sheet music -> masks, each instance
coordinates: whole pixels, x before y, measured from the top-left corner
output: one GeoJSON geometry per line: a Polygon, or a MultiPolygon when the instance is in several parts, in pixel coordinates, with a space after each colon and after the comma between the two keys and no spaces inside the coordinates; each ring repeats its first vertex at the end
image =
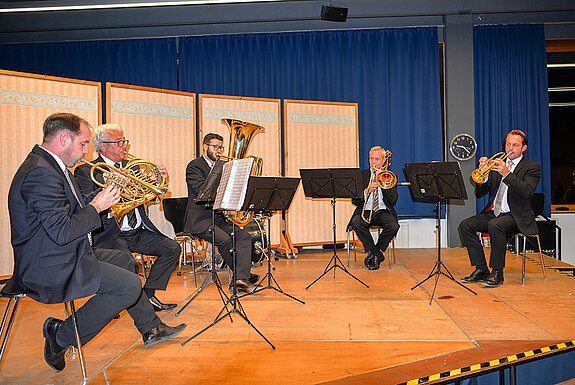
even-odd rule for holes
{"type": "Polygon", "coordinates": [[[221,210],[240,211],[246,196],[247,185],[254,160],[252,157],[227,162],[224,166],[214,205],[214,209],[221,210]]]}

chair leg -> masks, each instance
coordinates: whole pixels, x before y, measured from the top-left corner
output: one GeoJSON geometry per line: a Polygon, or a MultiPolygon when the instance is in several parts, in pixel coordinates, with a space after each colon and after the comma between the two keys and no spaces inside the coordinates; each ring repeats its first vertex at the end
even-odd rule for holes
{"type": "Polygon", "coordinates": [[[523,235],[523,257],[522,276],[522,285],[524,285],[525,276],[526,264],[526,244],[527,236],[523,235]]]}
{"type": "Polygon", "coordinates": [[[9,299],[3,319],[1,328],[0,329],[0,336],[3,336],[2,343],[0,350],[0,366],[1,364],[5,348],[14,319],[20,300],[26,295],[24,294],[20,294],[9,299]],[[12,302],[14,302],[10,316],[8,317],[9,312],[12,302]],[[9,317],[9,320],[7,324],[5,323],[9,317]]]}
{"type": "Polygon", "coordinates": [[[348,227],[347,232],[347,241],[346,245],[347,253],[347,266],[349,269],[350,265],[350,231],[351,231],[348,227]]]}
{"type": "Polygon", "coordinates": [[[543,257],[540,243],[540,239],[538,235],[538,233],[536,236],[538,244],[539,251],[540,261],[542,268],[543,275],[544,279],[546,279],[545,264],[543,257]]]}
{"type": "Polygon", "coordinates": [[[72,320],[73,322],[76,340],[79,359],[82,373],[82,376],[84,383],[87,381],[86,369],[82,351],[82,347],[79,333],[77,320],[75,306],[73,301],[69,301],[68,303],[70,307],[72,320]]]}

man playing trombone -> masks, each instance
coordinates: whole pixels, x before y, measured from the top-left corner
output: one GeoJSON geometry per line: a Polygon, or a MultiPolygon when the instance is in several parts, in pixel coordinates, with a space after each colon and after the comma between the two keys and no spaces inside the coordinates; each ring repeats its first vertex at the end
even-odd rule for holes
{"type": "Polygon", "coordinates": [[[505,259],[507,235],[521,232],[527,235],[537,234],[538,230],[535,220],[535,216],[531,206],[531,200],[540,179],[540,165],[525,158],[528,142],[527,137],[521,130],[512,130],[505,138],[505,153],[501,158],[489,159],[482,157],[479,161],[479,167],[473,174],[481,174],[480,178],[474,177],[477,183],[476,188],[476,194],[478,198],[489,192],[489,201],[486,207],[479,214],[462,221],[459,228],[463,244],[467,249],[471,263],[476,269],[468,276],[463,278],[463,282],[483,282],[485,286],[495,287],[499,286],[504,282],[503,270],[505,266],[505,259]],[[482,246],[478,236],[479,232],[489,234],[491,246],[490,260],[488,268],[482,246]],[[507,158],[507,162],[501,159],[507,158]]]}
{"type": "Polygon", "coordinates": [[[383,189],[380,185],[378,174],[382,173],[394,175],[388,170],[391,152],[386,152],[380,145],[370,148],[369,157],[370,169],[362,170],[362,185],[364,189],[363,199],[351,199],[356,208],[348,225],[355,231],[368,254],[364,261],[366,267],[370,270],[378,270],[380,264],[385,258],[383,254],[391,241],[396,235],[399,229],[399,225],[394,207],[398,197],[396,182],[388,183],[383,183],[383,189]],[[369,229],[373,226],[381,227],[381,232],[375,244],[369,229]]]}
{"type": "MultiPolygon", "coordinates": [[[[147,216],[143,206],[139,206],[126,214],[119,225],[109,210],[101,214],[103,227],[93,232],[95,247],[126,250],[147,255],[157,256],[144,286],[144,292],[147,296],[155,311],[166,311],[176,307],[176,304],[164,304],[155,295],[155,290],[165,290],[173,270],[180,256],[181,248],[177,242],[161,233],[147,216]]],[[[93,163],[104,162],[113,167],[120,168],[126,166],[127,148],[128,142],[125,138],[121,127],[116,124],[105,124],[99,126],[93,140],[94,150],[100,154],[93,163]]],[[[89,165],[84,165],[76,168],[75,175],[83,194],[88,194],[100,187],[91,178],[89,165]]],[[[105,182],[102,170],[96,170],[95,177],[100,183],[105,182]]],[[[167,169],[160,164],[158,168],[163,177],[167,179],[167,169]]]]}

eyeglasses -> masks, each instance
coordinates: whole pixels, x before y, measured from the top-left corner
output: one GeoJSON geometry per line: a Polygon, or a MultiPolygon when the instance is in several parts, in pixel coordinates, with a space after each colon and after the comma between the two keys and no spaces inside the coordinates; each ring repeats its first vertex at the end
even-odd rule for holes
{"type": "Polygon", "coordinates": [[[103,141],[100,143],[107,143],[111,144],[112,143],[116,143],[118,147],[122,147],[129,144],[129,140],[116,140],[114,141],[103,141]]]}
{"type": "Polygon", "coordinates": [[[206,145],[212,147],[217,151],[226,149],[225,148],[225,147],[221,145],[219,145],[208,144],[206,145]]]}

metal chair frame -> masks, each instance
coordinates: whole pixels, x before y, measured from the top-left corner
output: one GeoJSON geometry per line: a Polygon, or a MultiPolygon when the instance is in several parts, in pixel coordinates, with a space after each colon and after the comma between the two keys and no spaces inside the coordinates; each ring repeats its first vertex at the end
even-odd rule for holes
{"type": "MultiPolygon", "coordinates": [[[[4,298],[8,298],[8,303],[2,320],[2,324],[0,330],[0,337],[2,338],[2,342],[0,350],[0,365],[1,365],[7,342],[15,317],[18,306],[20,302],[26,295],[23,291],[17,290],[10,292],[4,291],[9,284],[6,284],[0,293],[0,297],[4,298]]],[[[87,382],[86,368],[79,334],[74,301],[65,302],[65,310],[68,314],[68,306],[70,309],[70,313],[73,322],[77,346],[78,355],[82,374],[82,380],[85,385],[87,382]]]]}

